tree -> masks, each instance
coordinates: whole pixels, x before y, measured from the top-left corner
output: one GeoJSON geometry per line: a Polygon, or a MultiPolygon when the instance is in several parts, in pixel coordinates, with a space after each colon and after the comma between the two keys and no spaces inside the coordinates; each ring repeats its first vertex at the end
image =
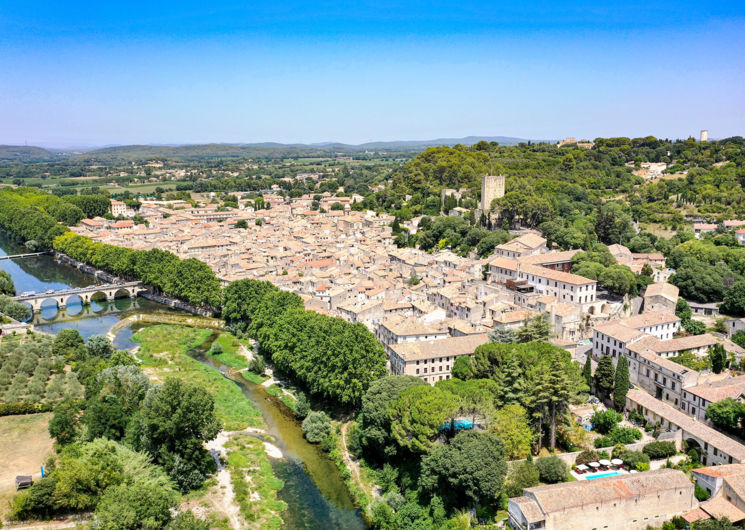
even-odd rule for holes
{"type": "Polygon", "coordinates": [[[533,439],[533,433],[528,421],[527,412],[522,406],[515,404],[508,404],[497,411],[490,426],[490,431],[499,437],[503,444],[506,458],[509,460],[521,459],[527,457],[531,450],[533,439]]]}
{"type": "Polygon", "coordinates": [[[504,344],[505,343],[512,343],[516,341],[514,330],[507,328],[500,328],[496,327],[493,331],[489,332],[488,337],[492,342],[504,344]]]}
{"type": "Polygon", "coordinates": [[[613,394],[613,399],[616,410],[621,411],[623,410],[626,404],[626,396],[630,387],[629,372],[628,362],[625,356],[620,356],[616,367],[615,378],[615,382],[613,394]]]}
{"type": "Polygon", "coordinates": [[[444,499],[452,500],[448,504],[455,506],[461,506],[466,503],[473,505],[480,504],[492,506],[502,488],[507,469],[502,443],[497,436],[487,432],[470,430],[461,432],[453,438],[450,444],[436,446],[422,459],[419,485],[426,491],[440,495],[444,499]]]}
{"type": "Polygon", "coordinates": [[[615,371],[612,359],[609,355],[603,355],[600,359],[594,375],[595,383],[595,387],[598,392],[598,395],[603,398],[609,398],[613,389],[615,381],[615,371]]]}
{"type": "Polygon", "coordinates": [[[13,319],[19,321],[26,321],[30,319],[32,315],[31,308],[26,304],[14,301],[8,296],[0,294],[0,312],[13,319]]]}
{"type": "Polygon", "coordinates": [[[610,201],[605,203],[599,208],[595,225],[595,231],[599,239],[607,245],[614,244],[622,244],[634,238],[635,232],[632,218],[626,210],[627,207],[621,203],[616,201],[610,201]]]}
{"type": "Polygon", "coordinates": [[[697,320],[690,319],[682,321],[682,325],[685,331],[693,335],[700,335],[705,333],[706,329],[706,324],[697,320]]]}
{"type": "Polygon", "coordinates": [[[5,295],[11,296],[15,296],[16,294],[15,286],[11,276],[6,272],[0,269],[0,294],[5,295]]]}
{"type": "Polygon", "coordinates": [[[690,320],[692,315],[692,311],[687,301],[682,298],[679,298],[676,304],[675,313],[682,321],[690,320]]]}
{"type": "Polygon", "coordinates": [[[55,337],[52,346],[52,353],[56,356],[61,356],[70,361],[80,359],[84,359],[87,351],[85,347],[85,342],[77,329],[71,328],[66,328],[59,331],[55,337]]]}
{"type": "Polygon", "coordinates": [[[77,435],[76,424],[76,419],[80,411],[79,407],[70,400],[66,399],[57,404],[54,408],[54,413],[49,423],[49,434],[61,445],[66,445],[74,441],[77,435]]]}
{"type": "Polygon", "coordinates": [[[89,338],[86,348],[89,356],[94,357],[99,357],[105,359],[110,358],[114,352],[114,347],[110,340],[105,335],[94,335],[89,338]]]}
{"type": "Polygon", "coordinates": [[[727,353],[724,348],[721,344],[717,343],[712,346],[709,350],[709,356],[711,360],[712,371],[717,374],[721,373],[725,369],[727,362],[727,353]]]}
{"type": "Polygon", "coordinates": [[[547,342],[551,334],[551,325],[550,325],[547,314],[542,314],[535,317],[518,329],[515,335],[518,341],[523,343],[528,342],[547,342]]]}
{"type": "Polygon", "coordinates": [[[162,386],[151,389],[144,401],[141,412],[142,445],[153,457],[156,463],[162,464],[183,492],[201,484],[205,476],[215,468],[215,463],[208,451],[202,447],[204,443],[215,438],[222,427],[216,416],[213,398],[204,388],[169,376],[162,386]]]}
{"type": "Polygon", "coordinates": [[[302,430],[307,440],[312,443],[320,443],[331,433],[331,424],[330,419],[325,412],[321,412],[311,411],[302,422],[302,430]]]}
{"type": "Polygon", "coordinates": [[[735,434],[742,437],[744,433],[743,424],[745,417],[745,403],[741,403],[731,398],[727,398],[711,404],[706,409],[706,417],[712,421],[717,426],[728,432],[735,434]]]}
{"type": "Polygon", "coordinates": [[[414,376],[387,376],[371,383],[362,399],[362,404],[359,416],[360,434],[362,444],[367,454],[375,456],[379,459],[395,454],[396,446],[391,436],[390,418],[388,412],[388,406],[397,399],[402,391],[413,386],[422,386],[426,384],[422,379],[414,376]]]}
{"type": "Polygon", "coordinates": [[[636,286],[636,277],[629,267],[622,265],[612,265],[603,271],[598,279],[599,283],[610,292],[619,295],[624,295],[631,292],[635,292],[636,286]]]}
{"type": "Polygon", "coordinates": [[[452,417],[458,406],[458,400],[454,395],[437,387],[426,385],[418,385],[402,390],[399,394],[397,399],[388,405],[388,413],[391,423],[391,434],[400,447],[404,447],[414,452],[425,452],[432,444],[433,439],[448,418],[452,417]]]}
{"type": "Polygon", "coordinates": [[[238,229],[246,229],[248,228],[248,224],[246,220],[244,219],[239,219],[235,224],[235,228],[238,229]]]}
{"type": "Polygon", "coordinates": [[[554,455],[540,458],[536,462],[536,466],[538,470],[541,481],[551,484],[561,482],[565,480],[568,471],[567,466],[559,457],[554,455]]]}
{"type": "Polygon", "coordinates": [[[738,330],[735,334],[730,337],[730,340],[736,344],[741,347],[745,347],[745,330],[738,330]]]}
{"type": "Polygon", "coordinates": [[[90,401],[86,409],[84,416],[84,421],[88,428],[88,434],[91,438],[104,437],[113,440],[120,440],[124,435],[129,419],[125,413],[117,396],[108,394],[96,398],[90,401]]]}
{"type": "Polygon", "coordinates": [[[175,296],[181,298],[190,303],[199,306],[220,307],[222,300],[222,292],[220,281],[210,267],[202,261],[194,258],[179,260],[175,267],[168,271],[168,282],[170,293],[175,296]]]}
{"type": "Polygon", "coordinates": [[[261,281],[250,279],[245,279],[232,282],[225,288],[224,295],[224,302],[222,314],[231,329],[235,327],[241,331],[245,331],[246,327],[251,321],[258,307],[261,303],[265,295],[270,292],[279,290],[273,284],[267,281],[261,281]]]}
{"type": "Polygon", "coordinates": [[[737,317],[745,316],[745,280],[740,280],[725,292],[724,297],[724,302],[720,307],[720,311],[729,315],[737,317]]]}
{"type": "Polygon", "coordinates": [[[592,357],[590,352],[588,351],[587,355],[586,360],[583,366],[583,370],[582,374],[589,389],[593,388],[592,387],[592,357]]]}
{"type": "Polygon", "coordinates": [[[525,488],[536,486],[540,484],[540,474],[538,469],[532,460],[526,460],[517,464],[510,473],[505,484],[505,493],[510,497],[514,497],[521,496],[525,488]]]}
{"type": "Polygon", "coordinates": [[[134,481],[109,488],[103,493],[94,513],[96,527],[105,530],[157,530],[165,527],[171,520],[171,509],[176,507],[178,495],[173,489],[166,484],[162,484],[152,480],[148,477],[137,477],[134,481]]]}
{"type": "Polygon", "coordinates": [[[606,410],[594,413],[591,420],[594,430],[602,434],[607,434],[624,418],[620,413],[613,410],[606,410]]]}
{"type": "Polygon", "coordinates": [[[296,416],[301,419],[303,419],[307,416],[310,411],[310,403],[305,393],[299,392],[296,399],[295,408],[296,416]]]}

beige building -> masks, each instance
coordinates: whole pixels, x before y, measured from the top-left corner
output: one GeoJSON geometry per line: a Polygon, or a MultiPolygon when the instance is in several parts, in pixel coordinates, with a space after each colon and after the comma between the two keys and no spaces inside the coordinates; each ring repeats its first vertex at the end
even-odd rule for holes
{"type": "Polygon", "coordinates": [[[647,286],[644,295],[644,312],[663,311],[674,313],[678,298],[679,292],[678,287],[665,282],[659,282],[647,286]]]}
{"type": "Polygon", "coordinates": [[[495,176],[491,175],[486,175],[482,178],[481,189],[481,201],[480,205],[483,212],[488,212],[491,208],[491,204],[493,200],[504,196],[505,192],[505,175],[499,175],[495,176]]]}
{"type": "Polygon", "coordinates": [[[410,375],[419,377],[431,384],[451,378],[451,369],[456,359],[462,356],[471,355],[478,346],[491,342],[486,333],[480,334],[466,335],[435,340],[402,343],[391,345],[390,363],[392,375],[410,375]]]}
{"type": "Polygon", "coordinates": [[[540,486],[525,489],[521,497],[509,499],[508,510],[510,524],[513,528],[529,530],[535,529],[556,530],[592,530],[603,529],[632,530],[659,527],[674,516],[683,514],[697,507],[693,484],[681,470],[661,469],[655,471],[540,486]]]}

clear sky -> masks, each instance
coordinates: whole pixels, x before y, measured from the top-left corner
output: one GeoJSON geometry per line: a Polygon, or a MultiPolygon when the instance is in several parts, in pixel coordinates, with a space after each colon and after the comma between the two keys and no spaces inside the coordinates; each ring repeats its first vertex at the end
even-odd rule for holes
{"type": "Polygon", "coordinates": [[[0,143],[66,147],[137,143],[369,141],[500,135],[537,139],[566,137],[633,136],[686,137],[706,128],[714,138],[745,134],[745,1],[508,1],[441,0],[336,2],[138,1],[0,0],[0,143]]]}

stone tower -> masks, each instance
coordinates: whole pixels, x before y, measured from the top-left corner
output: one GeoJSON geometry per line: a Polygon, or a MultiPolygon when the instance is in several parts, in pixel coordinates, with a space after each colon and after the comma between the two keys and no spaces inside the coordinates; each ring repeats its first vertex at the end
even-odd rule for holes
{"type": "Polygon", "coordinates": [[[700,142],[707,142],[708,140],[708,130],[701,130],[700,133],[700,142]]]}
{"type": "Polygon", "coordinates": [[[494,199],[503,197],[505,193],[505,175],[486,175],[482,178],[481,193],[481,201],[480,208],[482,212],[488,212],[490,209],[491,203],[494,199]]]}

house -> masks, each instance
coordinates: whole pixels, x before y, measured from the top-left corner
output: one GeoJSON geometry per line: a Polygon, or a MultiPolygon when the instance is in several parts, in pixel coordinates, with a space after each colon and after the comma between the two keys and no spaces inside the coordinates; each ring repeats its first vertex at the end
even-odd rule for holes
{"type": "Polygon", "coordinates": [[[433,384],[438,381],[451,378],[452,365],[459,356],[472,355],[477,346],[491,342],[486,333],[482,333],[434,340],[399,343],[391,346],[390,364],[392,375],[410,375],[420,377],[426,382],[433,384]]]}
{"type": "Polygon", "coordinates": [[[121,216],[125,216],[127,212],[127,207],[125,203],[117,200],[111,199],[110,202],[110,212],[112,216],[117,217],[121,216]]]}
{"type": "Polygon", "coordinates": [[[509,525],[516,529],[577,530],[615,529],[620,530],[641,530],[650,526],[659,527],[674,516],[689,512],[697,507],[698,503],[694,496],[694,486],[682,471],[670,469],[662,469],[636,474],[625,474],[609,477],[539,486],[524,489],[523,496],[509,499],[508,504],[509,525]]]}
{"type": "Polygon", "coordinates": [[[641,390],[630,389],[627,394],[625,411],[634,411],[642,415],[647,422],[658,423],[663,431],[668,430],[674,432],[681,431],[681,439],[687,442],[689,448],[696,448],[700,455],[701,462],[705,465],[719,465],[745,462],[745,445],[693,418],[670,405],[641,390]]]}
{"type": "Polygon", "coordinates": [[[714,232],[718,226],[716,224],[702,223],[695,223],[693,226],[695,237],[699,240],[705,234],[714,232]]]}
{"type": "Polygon", "coordinates": [[[731,377],[712,382],[705,383],[684,389],[681,403],[680,410],[695,418],[700,421],[706,421],[706,409],[711,404],[729,398],[738,400],[745,399],[745,375],[741,376],[731,377]]]}
{"type": "Polygon", "coordinates": [[[678,298],[679,292],[678,287],[665,282],[659,282],[647,286],[644,295],[644,312],[663,311],[674,313],[678,298]]]}
{"type": "Polygon", "coordinates": [[[707,491],[711,498],[701,503],[698,509],[683,515],[684,519],[690,523],[700,520],[728,518],[733,523],[737,524],[745,519],[745,465],[740,464],[725,465],[695,469],[691,470],[691,476],[696,480],[696,484],[707,491]]]}
{"type": "Polygon", "coordinates": [[[518,237],[506,243],[499,245],[495,248],[494,255],[513,259],[536,254],[547,252],[546,239],[534,233],[529,233],[518,237]]]}

